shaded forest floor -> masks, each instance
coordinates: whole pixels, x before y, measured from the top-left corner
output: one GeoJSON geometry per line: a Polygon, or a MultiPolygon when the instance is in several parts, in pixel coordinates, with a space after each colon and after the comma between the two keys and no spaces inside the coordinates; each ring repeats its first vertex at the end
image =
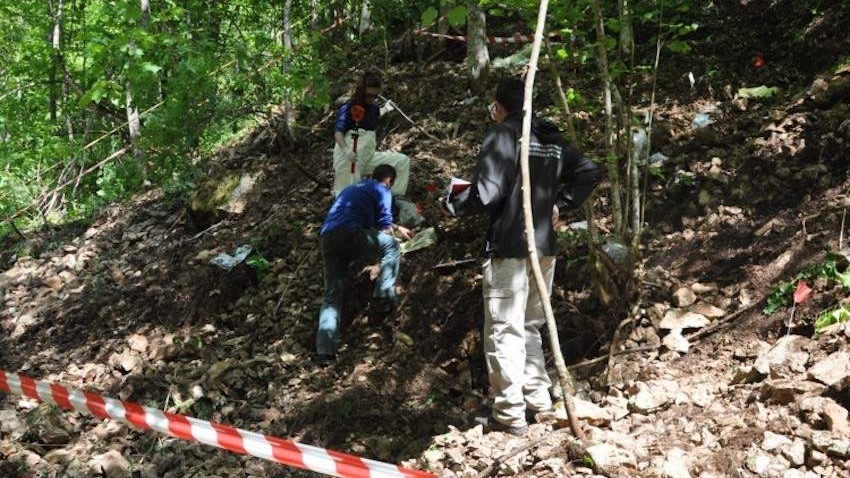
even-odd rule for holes
{"type": "MultiPolygon", "coordinates": [[[[378,134],[384,146],[412,156],[411,198],[422,206],[429,225],[440,225],[441,242],[405,256],[399,285],[401,305],[394,317],[382,318],[369,312],[369,277],[356,275],[343,319],[344,343],[337,363],[323,370],[310,362],[314,322],[323,291],[317,232],[329,204],[331,108],[296,145],[279,146],[269,128],[260,128],[209,159],[209,178],[250,175],[256,180],[241,211],[212,220],[187,215],[185,204],[153,190],[103,211],[92,223],[43,232],[3,251],[0,368],[160,408],[385,461],[402,462],[450,476],[473,476],[508,450],[529,441],[543,440],[500,465],[502,475],[549,476],[593,475],[586,462],[565,452],[566,429],[557,424],[536,424],[525,439],[483,433],[473,420],[486,411],[487,393],[480,338],[482,300],[477,266],[439,273],[432,267],[445,261],[478,257],[485,220],[442,220],[435,209],[436,197],[449,175],[468,176],[487,125],[486,97],[467,102],[462,64],[439,60],[423,65],[399,63],[384,73],[393,80],[384,91],[436,139],[421,134],[397,115],[389,116],[378,134]],[[271,263],[264,275],[246,266],[227,273],[208,263],[214,255],[249,243],[271,263]]],[[[607,384],[605,362],[575,367],[588,432],[601,446],[592,457],[620,476],[850,476],[850,363],[846,356],[850,328],[839,326],[815,337],[811,321],[821,310],[839,303],[847,292],[829,279],[814,280],[814,298],[798,307],[787,338],[787,307],[768,317],[760,311],[775,286],[841,248],[843,215],[850,202],[847,171],[850,148],[850,70],[835,71],[836,60],[850,54],[848,42],[838,25],[847,24],[847,9],[804,14],[791,3],[718,2],[690,56],[662,62],[653,150],[669,157],[651,181],[640,319],[626,329],[621,347],[658,346],[653,350],[616,357],[607,384]],[[692,340],[686,354],[665,321],[677,322],[685,332],[718,325],[714,333],[692,340]],[[781,87],[782,93],[768,100],[742,99],[737,90],[762,85],[781,87]],[[708,114],[715,123],[698,130],[691,123],[698,113],[708,114]],[[755,70],[750,57],[763,54],[766,66],[755,70]],[[688,70],[698,78],[693,88],[686,81],[688,70]]],[[[0,406],[0,476],[95,476],[116,450],[127,462],[126,474],[139,477],[308,476],[304,472],[71,414],[6,397],[0,406]]],[[[565,230],[553,302],[569,364],[607,355],[617,318],[601,307],[590,293],[582,243],[565,230]]],[[[602,117],[584,113],[577,124],[583,136],[597,138],[602,117]]],[[[631,94],[648,99],[646,81],[631,94]]],[[[585,152],[600,157],[597,145],[588,144],[585,152]]],[[[550,83],[541,73],[540,91],[550,83]]]]}

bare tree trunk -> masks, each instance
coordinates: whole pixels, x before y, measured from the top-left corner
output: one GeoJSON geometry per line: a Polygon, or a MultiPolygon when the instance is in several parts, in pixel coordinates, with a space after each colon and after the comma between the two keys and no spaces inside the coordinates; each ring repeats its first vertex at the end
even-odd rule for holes
{"type": "MultiPolygon", "coordinates": [[[[291,14],[292,0],[285,0],[283,15],[283,46],[286,53],[289,53],[292,49],[292,39],[291,14]]],[[[288,69],[288,61],[284,61],[284,74],[286,74],[288,69]]]]}
{"type": "Polygon", "coordinates": [[[542,273],[537,252],[531,201],[531,189],[529,163],[529,147],[531,132],[533,87],[545,25],[548,0],[541,0],[537,26],[525,83],[524,100],[525,112],[523,121],[520,158],[520,165],[522,177],[522,190],[524,221],[530,263],[532,267],[536,285],[544,310],[553,354],[571,429],[576,437],[585,445],[587,439],[577,419],[572,398],[573,390],[572,386],[573,380],[566,366],[561,349],[558,333],[545,280],[542,273]]]}
{"type": "Polygon", "coordinates": [[[490,62],[489,52],[486,40],[486,16],[484,11],[480,7],[477,0],[472,0],[468,2],[468,29],[467,54],[468,82],[471,90],[478,94],[482,94],[486,91],[489,74],[490,62]]]}
{"type": "Polygon", "coordinates": [[[606,37],[604,27],[604,16],[600,0],[592,0],[595,17],[597,36],[598,59],[600,71],[603,81],[603,90],[606,126],[606,144],[607,154],[606,161],[610,191],[612,211],[617,236],[622,237],[625,225],[621,194],[621,184],[619,170],[619,162],[616,149],[616,133],[612,105],[612,83],[608,65],[606,37]]]}
{"type": "Polygon", "coordinates": [[[550,72],[553,76],[560,101],[564,110],[564,116],[568,134],[573,145],[577,147],[578,143],[578,139],[573,122],[571,112],[566,94],[562,82],[561,77],[557,69],[555,57],[553,53],[548,39],[545,39],[547,51],[549,58],[549,62],[550,72]]]}
{"type": "MultiPolygon", "coordinates": [[[[437,31],[440,35],[444,35],[448,34],[449,28],[449,22],[447,16],[449,9],[449,4],[446,2],[440,2],[439,12],[439,16],[437,22],[437,31]]],[[[439,49],[445,48],[446,44],[446,39],[441,37],[442,38],[438,38],[437,44],[439,49]]]]}
{"type": "Polygon", "coordinates": [[[618,0],[618,11],[620,23],[619,44],[620,51],[624,60],[633,58],[634,52],[634,39],[632,13],[632,8],[630,0],[618,0]]]}
{"type": "MultiPolygon", "coordinates": [[[[662,39],[661,30],[663,18],[663,10],[662,8],[659,15],[656,50],[656,54],[653,71],[652,94],[651,92],[650,106],[646,121],[647,125],[647,153],[651,153],[651,143],[656,96],[657,86],[657,79],[662,43],[662,39]]],[[[640,214],[640,228],[637,233],[638,237],[642,231],[645,217],[645,212],[647,200],[647,187],[648,183],[649,159],[643,164],[643,185],[642,192],[644,199],[642,203],[640,214]]],[[[632,247],[636,248],[638,243],[634,243],[632,247]]]]}
{"type": "MultiPolygon", "coordinates": [[[[144,178],[146,175],[145,154],[139,144],[141,139],[141,128],[138,107],[134,98],[134,89],[129,77],[125,80],[125,91],[126,109],[129,137],[132,148],[133,157],[139,170],[144,178]]],[[[149,22],[150,16],[150,5],[149,0],[140,0],[141,18],[141,25],[144,29],[149,22]]]]}
{"type": "Polygon", "coordinates": [[[58,0],[54,11],[53,2],[49,2],[49,4],[53,18],[53,29],[51,35],[51,41],[52,61],[50,75],[50,115],[51,121],[57,121],[58,99],[58,84],[57,73],[61,68],[62,59],[61,44],[62,22],[64,4],[64,0],[58,0]]]}
{"type": "Polygon", "coordinates": [[[359,23],[359,32],[361,35],[369,29],[371,25],[371,16],[369,0],[362,0],[360,16],[359,23]]]}
{"type": "MultiPolygon", "coordinates": [[[[291,55],[293,50],[292,35],[292,21],[291,16],[292,0],[285,0],[283,16],[283,46],[285,51],[282,72],[285,79],[289,76],[291,67],[291,55]]],[[[295,140],[297,114],[290,99],[291,90],[287,89],[284,92],[284,96],[282,104],[285,127],[287,137],[291,140],[295,140]]]]}

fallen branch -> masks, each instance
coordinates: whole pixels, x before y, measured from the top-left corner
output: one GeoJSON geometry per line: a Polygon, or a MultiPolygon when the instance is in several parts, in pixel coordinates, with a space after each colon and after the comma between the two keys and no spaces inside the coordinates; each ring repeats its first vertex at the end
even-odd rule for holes
{"type": "MultiPolygon", "coordinates": [[[[728,325],[733,320],[745,313],[750,311],[754,308],[762,303],[768,296],[764,295],[760,299],[745,307],[719,320],[710,326],[688,335],[684,337],[690,342],[699,340],[728,325]]],[[[615,352],[610,356],[615,356],[624,355],[646,351],[652,351],[660,349],[663,345],[660,344],[656,345],[646,345],[615,352]]],[[[604,355],[569,366],[568,368],[572,370],[596,364],[609,359],[608,355],[604,355]]]]}
{"type": "Polygon", "coordinates": [[[516,447],[505,454],[497,458],[477,475],[476,478],[483,478],[491,476],[496,473],[501,465],[506,461],[522,452],[537,446],[552,438],[551,434],[546,436],[546,437],[535,440],[516,447]]]}

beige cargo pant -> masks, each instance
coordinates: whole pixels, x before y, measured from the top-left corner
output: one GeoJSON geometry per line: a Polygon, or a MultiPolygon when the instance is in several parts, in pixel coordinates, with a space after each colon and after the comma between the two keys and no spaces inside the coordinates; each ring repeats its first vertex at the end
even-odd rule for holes
{"type": "MultiPolygon", "coordinates": [[[[488,259],[483,265],[483,289],[485,316],[483,343],[491,390],[494,396],[493,418],[507,426],[520,426],[526,424],[525,413],[526,408],[537,411],[552,409],[552,403],[549,390],[551,382],[546,371],[540,330],[545,324],[544,311],[528,259],[508,259],[488,259]]],[[[551,294],[556,257],[543,257],[540,262],[548,293],[551,294]]]]}
{"type": "MultiPolygon", "coordinates": [[[[410,159],[406,155],[392,151],[376,151],[376,141],[374,131],[362,130],[357,130],[359,134],[357,142],[357,159],[352,173],[351,163],[346,159],[344,152],[336,143],[334,147],[333,165],[334,171],[334,180],[333,193],[335,197],[341,190],[348,186],[357,182],[364,176],[371,174],[375,167],[382,164],[388,164],[395,169],[397,175],[391,191],[394,196],[402,196],[406,194],[410,171],[410,159]]],[[[354,129],[345,134],[346,145],[353,145],[354,129]]]]}

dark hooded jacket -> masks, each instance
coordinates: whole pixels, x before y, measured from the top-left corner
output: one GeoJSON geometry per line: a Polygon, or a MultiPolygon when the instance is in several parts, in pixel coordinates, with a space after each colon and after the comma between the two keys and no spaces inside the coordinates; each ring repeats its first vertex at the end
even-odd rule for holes
{"type": "MultiPolygon", "coordinates": [[[[452,205],[459,216],[488,213],[491,218],[485,248],[487,257],[504,258],[526,258],[528,254],[522,206],[521,175],[519,165],[522,113],[509,116],[499,124],[489,130],[485,138],[473,176],[472,186],[463,193],[451,198],[452,205]]],[[[561,132],[552,122],[534,118],[529,146],[529,161],[532,210],[538,254],[542,257],[557,255],[557,243],[552,221],[553,206],[558,202],[560,206],[577,207],[582,204],[602,177],[600,167],[567,144],[561,132]]]]}

